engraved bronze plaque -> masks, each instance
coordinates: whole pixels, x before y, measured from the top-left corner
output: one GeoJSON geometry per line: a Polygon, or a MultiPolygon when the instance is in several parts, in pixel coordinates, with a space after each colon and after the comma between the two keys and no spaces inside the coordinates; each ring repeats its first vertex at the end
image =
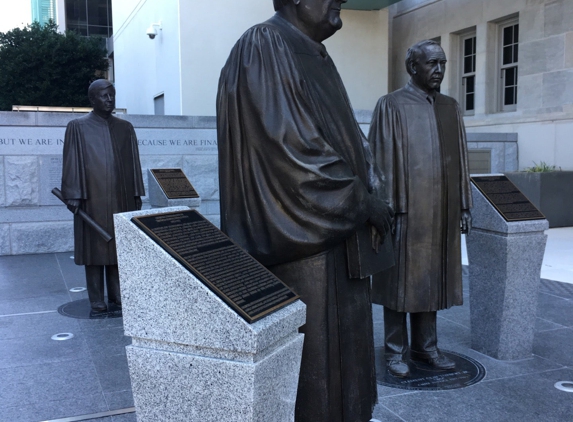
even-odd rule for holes
{"type": "Polygon", "coordinates": [[[151,215],[131,218],[133,222],[218,296],[248,322],[252,323],[300,298],[280,280],[195,210],[168,213],[151,215]]]}
{"type": "Polygon", "coordinates": [[[503,217],[507,222],[542,219],[546,218],[528,199],[506,176],[481,176],[471,177],[471,180],[474,184],[503,217]]]}
{"type": "Polygon", "coordinates": [[[175,168],[173,169],[150,169],[152,173],[168,199],[199,198],[199,196],[181,169],[175,168]]]}

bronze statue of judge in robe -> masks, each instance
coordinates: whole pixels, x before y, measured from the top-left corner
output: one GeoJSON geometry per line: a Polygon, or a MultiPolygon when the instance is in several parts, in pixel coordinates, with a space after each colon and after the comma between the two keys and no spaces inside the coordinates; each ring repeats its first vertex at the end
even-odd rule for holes
{"type": "MultiPolygon", "coordinates": [[[[128,122],[112,116],[115,105],[115,89],[109,81],[101,79],[90,84],[88,92],[93,111],[83,117],[70,121],[66,127],[63,155],[62,194],[70,210],[76,214],[78,208],[83,210],[105,230],[110,234],[114,233],[113,214],[141,209],[141,196],[145,195],[140,164],[137,140],[133,126],[128,122]]],[[[87,290],[92,310],[96,312],[103,312],[108,309],[104,299],[104,271],[108,296],[108,303],[121,308],[121,299],[115,240],[105,241],[77,215],[74,215],[74,259],[76,264],[85,266],[87,290]]]]}
{"type": "Polygon", "coordinates": [[[238,41],[221,73],[217,102],[217,119],[222,230],[294,290],[307,306],[307,321],[301,330],[305,335],[295,414],[296,422],[364,422],[369,421],[377,399],[373,347],[370,278],[350,279],[348,263],[354,261],[347,250],[346,240],[365,230],[370,237],[370,225],[383,234],[389,231],[393,213],[386,203],[376,195],[381,182],[373,165],[369,146],[358,125],[341,79],[322,41],[334,34],[342,25],[340,14],[342,0],[274,0],[276,14],[268,21],[250,28],[238,41]]]}
{"type": "Polygon", "coordinates": [[[373,277],[373,302],[384,305],[385,353],[389,373],[403,378],[409,375],[408,352],[412,361],[420,361],[436,370],[454,369],[455,365],[437,348],[436,311],[462,304],[462,278],[460,230],[469,234],[471,227],[471,198],[465,129],[459,106],[455,100],[438,92],[445,73],[446,57],[441,47],[433,41],[427,40],[416,44],[407,51],[406,68],[412,79],[406,86],[381,98],[374,112],[369,138],[377,162],[384,175],[385,196],[396,212],[393,240],[396,266],[373,277]],[[409,348],[405,313],[410,313],[411,345],[409,348]]]}

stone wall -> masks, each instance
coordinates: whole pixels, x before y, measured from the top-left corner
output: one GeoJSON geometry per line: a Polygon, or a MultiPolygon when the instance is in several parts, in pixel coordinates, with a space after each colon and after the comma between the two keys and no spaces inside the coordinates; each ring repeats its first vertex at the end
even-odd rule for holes
{"type": "MultiPolygon", "coordinates": [[[[73,249],[72,214],[49,192],[55,187],[60,187],[63,143],[65,128],[68,122],[81,115],[64,113],[0,112],[0,255],[12,255],[69,251],[73,249]]],[[[181,167],[203,200],[199,211],[215,224],[219,225],[219,203],[216,125],[214,117],[117,115],[134,125],[139,141],[140,156],[146,190],[147,190],[147,168],[181,167]]],[[[144,197],[144,208],[149,207],[148,198],[144,197]]]]}

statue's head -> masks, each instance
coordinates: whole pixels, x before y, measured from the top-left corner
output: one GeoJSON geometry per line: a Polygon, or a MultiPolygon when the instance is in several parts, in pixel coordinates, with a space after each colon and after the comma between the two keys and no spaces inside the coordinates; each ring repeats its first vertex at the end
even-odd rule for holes
{"type": "Polygon", "coordinates": [[[115,108],[115,89],[112,83],[105,79],[98,79],[89,86],[88,92],[88,96],[95,113],[103,117],[109,117],[115,108]]]}
{"type": "Polygon", "coordinates": [[[429,93],[436,91],[440,86],[444,76],[447,60],[444,52],[440,45],[436,42],[431,40],[424,40],[413,45],[408,50],[405,61],[407,70],[410,75],[413,82],[420,88],[429,93]]]}
{"type": "Polygon", "coordinates": [[[273,0],[274,8],[278,12],[304,33],[317,42],[321,42],[333,35],[338,30],[342,27],[342,21],[340,15],[342,4],[347,2],[347,0],[273,0]]]}

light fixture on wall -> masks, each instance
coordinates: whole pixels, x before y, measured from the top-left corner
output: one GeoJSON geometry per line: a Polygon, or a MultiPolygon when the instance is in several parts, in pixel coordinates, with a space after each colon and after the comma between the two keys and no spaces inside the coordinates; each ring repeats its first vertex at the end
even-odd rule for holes
{"type": "Polygon", "coordinates": [[[160,30],[162,30],[161,20],[157,23],[152,23],[147,30],[146,33],[149,38],[153,40],[158,34],[157,28],[160,30]]]}

